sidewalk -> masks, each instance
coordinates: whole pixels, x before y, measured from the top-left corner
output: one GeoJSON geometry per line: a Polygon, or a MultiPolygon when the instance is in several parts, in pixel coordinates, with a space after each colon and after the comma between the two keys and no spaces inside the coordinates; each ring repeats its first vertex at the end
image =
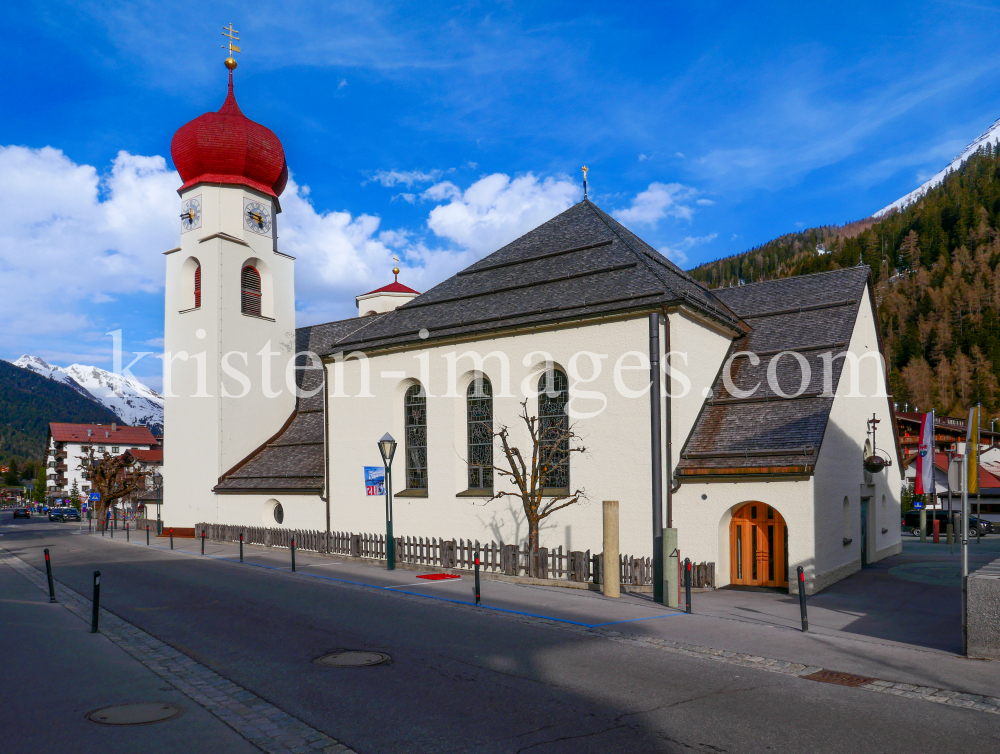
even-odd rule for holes
{"type": "Polygon", "coordinates": [[[35,754],[39,752],[72,752],[82,754],[105,754],[112,751],[142,751],[151,754],[172,754],[176,752],[228,752],[247,754],[260,751],[228,727],[128,655],[101,634],[90,634],[90,626],[60,604],[50,604],[47,595],[12,569],[0,563],[0,633],[4,648],[4,682],[0,688],[0,705],[6,713],[2,750],[8,754],[35,754]],[[149,726],[105,726],[86,720],[84,714],[107,705],[164,702],[181,706],[185,712],[177,718],[149,726]]]}
{"type": "MultiPolygon", "coordinates": [[[[942,553],[904,547],[904,554],[871,566],[810,599],[810,633],[799,631],[798,600],[777,592],[745,592],[725,589],[693,595],[693,616],[653,603],[647,595],[624,595],[617,601],[589,591],[482,580],[483,609],[519,614],[597,630],[616,636],[680,642],[692,647],[719,649],[909,684],[955,689],[965,692],[995,696],[1000,688],[1000,663],[967,660],[952,649],[959,619],[957,607],[949,606],[955,587],[916,582],[890,573],[894,568],[948,558],[946,544],[942,553]],[[932,637],[947,635],[941,642],[932,637]]],[[[399,570],[388,572],[383,565],[301,551],[296,551],[297,574],[291,574],[289,550],[244,545],[244,565],[238,563],[238,544],[206,542],[206,556],[200,556],[200,541],[175,539],[175,552],[169,553],[169,541],[152,539],[149,549],[168,556],[204,559],[207,567],[256,567],[285,572],[291,577],[397,592],[428,599],[473,604],[473,582],[471,574],[448,580],[421,580],[419,571],[399,570]]],[[[984,550],[977,557],[987,560],[996,556],[984,550]]],[[[146,549],[144,540],[129,546],[146,549]]],[[[116,537],[113,541],[125,547],[125,541],[116,537]]]]}

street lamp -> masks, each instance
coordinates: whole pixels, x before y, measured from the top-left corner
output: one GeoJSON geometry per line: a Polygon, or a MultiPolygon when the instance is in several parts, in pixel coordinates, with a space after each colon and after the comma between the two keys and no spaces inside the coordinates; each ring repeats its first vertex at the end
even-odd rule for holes
{"type": "Polygon", "coordinates": [[[386,498],[386,523],[387,537],[386,542],[387,570],[394,570],[395,566],[393,533],[392,526],[392,497],[391,474],[391,464],[397,444],[390,434],[386,433],[378,442],[378,447],[384,463],[386,498]]]}
{"type": "Polygon", "coordinates": [[[161,507],[162,499],[162,485],[163,477],[159,472],[153,473],[153,479],[157,494],[157,536],[162,535],[161,507]]]}

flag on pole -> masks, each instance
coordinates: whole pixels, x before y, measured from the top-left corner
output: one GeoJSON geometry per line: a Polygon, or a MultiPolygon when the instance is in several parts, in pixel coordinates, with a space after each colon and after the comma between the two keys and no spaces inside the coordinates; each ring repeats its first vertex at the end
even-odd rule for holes
{"type": "Polygon", "coordinates": [[[915,482],[915,495],[934,494],[934,410],[923,415],[918,443],[917,471],[915,482]]]}
{"type": "Polygon", "coordinates": [[[981,409],[978,404],[970,409],[967,430],[966,442],[967,454],[967,490],[970,495],[979,493],[978,480],[978,468],[979,464],[978,460],[980,431],[980,421],[981,409]]]}

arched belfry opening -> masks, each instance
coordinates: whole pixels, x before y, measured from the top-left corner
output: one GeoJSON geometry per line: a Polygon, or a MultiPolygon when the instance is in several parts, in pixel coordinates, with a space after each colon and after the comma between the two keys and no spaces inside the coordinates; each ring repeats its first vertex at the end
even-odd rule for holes
{"type": "Polygon", "coordinates": [[[736,585],[788,588],[788,528],[781,514],[771,506],[761,502],[749,502],[742,505],[734,512],[730,526],[730,583],[736,585]]]}

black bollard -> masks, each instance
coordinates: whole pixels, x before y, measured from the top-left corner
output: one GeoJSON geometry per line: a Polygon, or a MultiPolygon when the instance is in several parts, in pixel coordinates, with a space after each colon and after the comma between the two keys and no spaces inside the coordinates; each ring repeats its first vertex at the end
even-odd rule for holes
{"type": "Polygon", "coordinates": [[[205,533],[204,529],[201,533],[201,554],[204,555],[205,553],[205,533]]]}
{"type": "Polygon", "coordinates": [[[111,538],[115,537],[114,536],[115,526],[113,525],[111,529],[111,538]]]}
{"type": "Polygon", "coordinates": [[[806,599],[804,577],[804,570],[802,566],[797,566],[798,589],[800,606],[802,630],[804,632],[808,632],[808,625],[806,599]]]}
{"type": "Polygon", "coordinates": [[[243,552],[243,534],[244,533],[240,532],[239,537],[239,560],[241,563],[244,561],[243,552]]]}
{"type": "Polygon", "coordinates": [[[480,556],[478,550],[475,556],[475,605],[480,605],[481,598],[480,581],[480,556]]]}
{"type": "Polygon", "coordinates": [[[691,614],[692,612],[691,597],[691,562],[689,558],[685,558],[684,564],[685,586],[685,595],[686,613],[691,614]]]}
{"type": "Polygon", "coordinates": [[[106,526],[101,528],[101,533],[103,538],[105,536],[105,532],[106,526]]]}
{"type": "Polygon", "coordinates": [[[148,547],[150,543],[149,536],[149,527],[147,524],[146,529],[146,533],[147,545],[148,547]]]}
{"type": "Polygon", "coordinates": [[[124,525],[126,533],[127,542],[131,541],[130,540],[130,532],[127,520],[124,525]]]}
{"type": "Polygon", "coordinates": [[[45,548],[44,553],[47,575],[50,599],[50,603],[56,603],[57,601],[55,595],[54,584],[50,558],[49,549],[45,548]]]}
{"type": "Polygon", "coordinates": [[[100,571],[94,571],[93,592],[92,617],[92,624],[91,633],[98,633],[98,627],[99,606],[100,598],[100,571]]]}
{"type": "Polygon", "coordinates": [[[171,527],[170,532],[170,549],[173,550],[174,548],[173,530],[171,527]]]}
{"type": "Polygon", "coordinates": [[[295,540],[293,536],[290,543],[291,559],[291,569],[294,573],[296,571],[295,554],[295,540]]]}

